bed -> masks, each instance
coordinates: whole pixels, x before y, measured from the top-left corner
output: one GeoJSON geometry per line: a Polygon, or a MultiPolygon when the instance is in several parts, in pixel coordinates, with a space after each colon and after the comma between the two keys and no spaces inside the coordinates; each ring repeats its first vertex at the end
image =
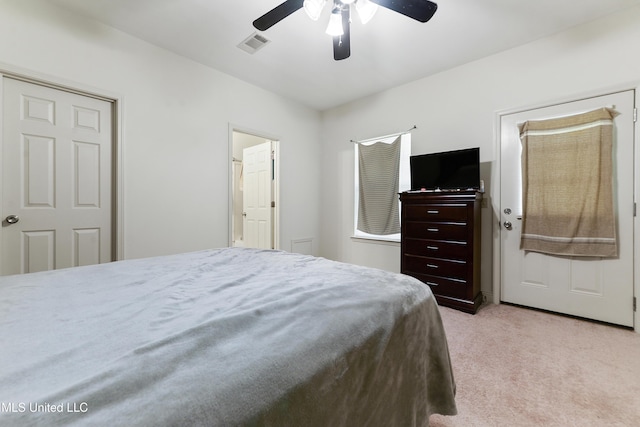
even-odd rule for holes
{"type": "Polygon", "coordinates": [[[408,276],[288,252],[238,248],[225,248],[0,278],[0,425],[252,426],[427,426],[430,414],[455,415],[455,387],[446,340],[438,308],[428,286],[408,276]]]}

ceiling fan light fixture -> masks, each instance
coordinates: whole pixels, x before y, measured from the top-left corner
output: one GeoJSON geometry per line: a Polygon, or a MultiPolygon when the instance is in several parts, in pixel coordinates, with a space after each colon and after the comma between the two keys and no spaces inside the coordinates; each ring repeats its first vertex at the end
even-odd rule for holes
{"type": "Polygon", "coordinates": [[[340,36],[344,34],[344,31],[342,23],[342,16],[340,8],[336,8],[332,11],[326,31],[327,34],[333,36],[340,36]]]}
{"type": "MultiPolygon", "coordinates": [[[[433,17],[437,10],[437,4],[430,0],[331,0],[332,5],[329,23],[325,32],[333,37],[333,52],[335,61],[343,60],[349,57],[351,53],[351,13],[354,4],[363,24],[367,23],[373,16],[379,6],[401,14],[421,23],[426,23],[433,17]]],[[[253,21],[253,26],[260,31],[265,31],[292,14],[303,8],[311,19],[318,20],[324,7],[328,0],[285,0],[278,5],[253,21]]]]}
{"type": "Polygon", "coordinates": [[[317,21],[319,18],[327,0],[304,0],[303,5],[304,9],[307,14],[312,20],[317,21]]]}
{"type": "Polygon", "coordinates": [[[369,22],[375,14],[378,8],[378,5],[374,3],[369,0],[358,0],[356,4],[356,9],[363,25],[369,22]]]}

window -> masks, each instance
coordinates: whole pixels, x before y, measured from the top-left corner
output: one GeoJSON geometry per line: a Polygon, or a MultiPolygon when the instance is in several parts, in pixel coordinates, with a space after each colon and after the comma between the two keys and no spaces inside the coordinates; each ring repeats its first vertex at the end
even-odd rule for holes
{"type": "MultiPolygon", "coordinates": [[[[354,144],[355,149],[354,200],[354,230],[353,237],[376,240],[399,242],[400,238],[399,224],[401,207],[397,193],[410,190],[410,163],[409,159],[411,154],[411,133],[406,133],[401,135],[394,135],[371,139],[354,144]],[[384,182],[369,182],[375,186],[397,205],[391,207],[386,203],[366,197],[371,194],[366,188],[361,188],[361,179],[365,179],[365,187],[368,186],[366,172],[360,170],[361,155],[366,151],[360,152],[360,146],[370,147],[379,142],[386,144],[392,144],[400,137],[398,178],[398,182],[390,182],[385,178],[384,182]],[[367,226],[363,226],[361,213],[361,206],[365,207],[367,217],[373,216],[383,217],[393,215],[388,221],[397,221],[397,227],[385,227],[389,230],[396,231],[390,234],[373,232],[367,226]],[[388,186],[384,191],[380,186],[388,186]],[[361,172],[366,175],[361,177],[361,172]]],[[[394,167],[392,156],[378,156],[377,164],[366,166],[384,169],[394,167]]],[[[383,175],[391,176],[384,172],[383,175]]]]}

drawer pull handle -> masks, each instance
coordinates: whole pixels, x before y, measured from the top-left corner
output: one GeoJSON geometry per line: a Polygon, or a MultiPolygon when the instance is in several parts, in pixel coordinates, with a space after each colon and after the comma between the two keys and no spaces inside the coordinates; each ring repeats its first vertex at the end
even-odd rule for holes
{"type": "Polygon", "coordinates": [[[429,268],[436,269],[439,267],[437,265],[431,264],[427,264],[428,269],[429,268]]]}
{"type": "Polygon", "coordinates": [[[427,231],[432,232],[437,232],[440,230],[437,228],[427,228],[427,231]]]}
{"type": "Polygon", "coordinates": [[[427,246],[427,249],[432,250],[437,250],[440,249],[436,246],[427,246]]]}
{"type": "Polygon", "coordinates": [[[428,210],[427,213],[430,214],[439,214],[439,211],[437,210],[428,210]]]}
{"type": "Polygon", "coordinates": [[[426,284],[430,286],[438,286],[438,284],[434,282],[427,281],[426,284]]]}

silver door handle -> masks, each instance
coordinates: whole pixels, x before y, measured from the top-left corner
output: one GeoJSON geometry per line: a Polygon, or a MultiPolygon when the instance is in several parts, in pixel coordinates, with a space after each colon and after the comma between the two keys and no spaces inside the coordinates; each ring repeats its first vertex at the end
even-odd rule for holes
{"type": "Polygon", "coordinates": [[[19,217],[16,215],[10,215],[6,217],[5,220],[8,224],[14,224],[18,222],[19,222],[19,217]]]}
{"type": "Polygon", "coordinates": [[[503,224],[504,226],[507,230],[511,230],[512,228],[512,223],[508,221],[505,221],[503,224]]]}

